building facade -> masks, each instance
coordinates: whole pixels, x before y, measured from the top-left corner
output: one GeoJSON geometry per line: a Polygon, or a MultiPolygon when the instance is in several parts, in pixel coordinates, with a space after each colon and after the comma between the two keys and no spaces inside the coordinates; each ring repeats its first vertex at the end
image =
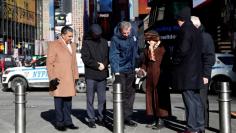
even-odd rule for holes
{"type": "Polygon", "coordinates": [[[211,34],[214,40],[215,44],[216,52],[224,52],[231,53],[234,48],[236,44],[236,33],[235,22],[236,18],[235,1],[231,0],[214,1],[208,0],[203,1],[200,3],[193,3],[197,1],[184,0],[174,1],[169,0],[163,1],[150,0],[149,6],[151,6],[151,10],[149,20],[149,27],[154,28],[161,32],[165,35],[168,33],[168,40],[174,40],[176,35],[169,35],[171,34],[175,34],[176,30],[175,25],[176,25],[175,21],[175,16],[183,6],[188,6],[192,7],[192,14],[199,17],[201,21],[205,28],[205,30],[211,34]]]}
{"type": "Polygon", "coordinates": [[[84,33],[84,22],[83,24],[84,18],[84,4],[85,4],[84,0],[73,0],[72,3],[72,25],[75,32],[74,33],[74,42],[79,44],[81,47],[82,40],[84,33]]]}
{"type": "Polygon", "coordinates": [[[36,1],[34,0],[1,0],[0,3],[1,12],[0,15],[0,53],[3,54],[13,54],[13,50],[15,49],[19,49],[20,54],[28,54],[32,53],[33,49],[33,44],[35,39],[36,23],[36,1]]]}

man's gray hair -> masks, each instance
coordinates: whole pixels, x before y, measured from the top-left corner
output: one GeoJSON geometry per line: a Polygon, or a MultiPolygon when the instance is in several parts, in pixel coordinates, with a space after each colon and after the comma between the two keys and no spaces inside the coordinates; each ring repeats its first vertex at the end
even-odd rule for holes
{"type": "Polygon", "coordinates": [[[198,28],[202,25],[201,24],[199,17],[195,16],[191,16],[191,20],[193,24],[196,28],[198,28]]]}
{"type": "Polygon", "coordinates": [[[120,22],[119,28],[120,30],[127,29],[132,27],[130,22],[125,21],[121,21],[123,22],[120,22]]]}

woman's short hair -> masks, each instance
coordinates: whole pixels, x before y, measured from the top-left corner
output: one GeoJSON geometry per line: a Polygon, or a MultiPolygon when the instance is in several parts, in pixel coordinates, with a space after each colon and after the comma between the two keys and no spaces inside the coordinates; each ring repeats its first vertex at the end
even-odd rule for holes
{"type": "Polygon", "coordinates": [[[159,36],[158,32],[154,31],[155,30],[151,30],[145,33],[144,34],[145,40],[148,41],[152,40],[157,42],[158,41],[160,40],[160,36],[159,36]]]}

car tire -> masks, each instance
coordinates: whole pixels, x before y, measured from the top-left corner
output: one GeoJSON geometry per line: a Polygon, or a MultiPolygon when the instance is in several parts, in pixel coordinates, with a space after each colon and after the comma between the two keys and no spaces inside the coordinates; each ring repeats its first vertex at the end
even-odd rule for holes
{"type": "Polygon", "coordinates": [[[220,91],[221,87],[221,82],[228,82],[231,89],[232,83],[233,82],[229,81],[231,80],[225,77],[219,77],[221,78],[216,78],[211,80],[209,84],[209,88],[210,94],[216,94],[220,91]]]}
{"type": "Polygon", "coordinates": [[[11,89],[14,93],[15,92],[17,85],[17,83],[19,83],[24,87],[27,89],[28,87],[27,81],[23,78],[21,77],[17,77],[13,78],[13,80],[11,82],[11,89]]]}
{"type": "Polygon", "coordinates": [[[210,94],[216,94],[219,89],[220,89],[220,82],[215,80],[212,80],[209,85],[209,90],[210,94]]]}
{"type": "Polygon", "coordinates": [[[85,78],[84,77],[80,77],[76,85],[76,91],[79,93],[85,93],[87,91],[86,88],[85,78]]]}

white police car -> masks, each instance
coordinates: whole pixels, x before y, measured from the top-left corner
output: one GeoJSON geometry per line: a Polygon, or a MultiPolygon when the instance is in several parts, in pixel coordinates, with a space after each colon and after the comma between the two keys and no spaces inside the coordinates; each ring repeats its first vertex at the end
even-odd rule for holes
{"type": "Polygon", "coordinates": [[[230,84],[231,85],[236,82],[236,73],[232,71],[234,60],[235,56],[231,54],[217,53],[215,54],[216,58],[216,61],[212,69],[211,79],[210,86],[210,91],[214,93],[218,90],[220,86],[219,87],[219,82],[229,82],[230,84]]]}
{"type": "MultiPolygon", "coordinates": [[[[27,88],[35,88],[33,87],[44,88],[49,87],[49,81],[46,66],[46,56],[43,57],[37,60],[29,66],[18,67],[14,67],[6,69],[3,74],[2,77],[2,84],[4,88],[4,90],[10,89],[14,91],[16,87],[16,84],[19,83],[26,87],[27,88]]],[[[76,86],[77,92],[85,92],[86,90],[85,86],[84,73],[84,65],[81,59],[81,55],[79,54],[77,54],[77,59],[78,69],[80,76],[79,81],[76,86]]]]}

